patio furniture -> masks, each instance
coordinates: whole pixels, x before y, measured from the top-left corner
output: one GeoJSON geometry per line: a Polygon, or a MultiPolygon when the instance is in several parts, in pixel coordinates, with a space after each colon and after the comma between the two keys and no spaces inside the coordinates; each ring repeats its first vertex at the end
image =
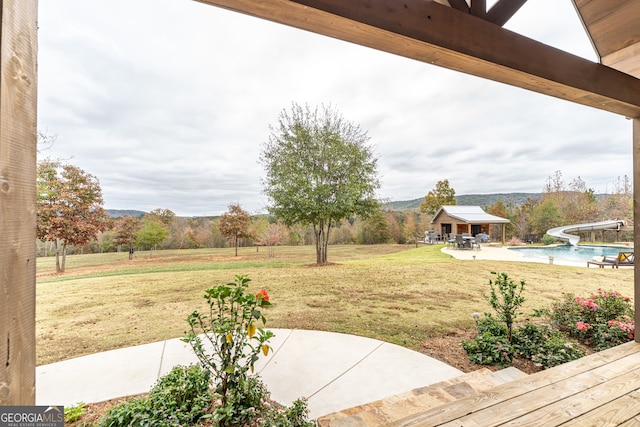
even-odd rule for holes
{"type": "Polygon", "coordinates": [[[634,266],[634,252],[629,252],[621,251],[616,257],[612,257],[606,256],[600,261],[587,261],[587,267],[590,267],[590,265],[595,265],[599,267],[599,268],[603,268],[607,266],[611,266],[611,268],[618,268],[621,266],[634,266]]]}
{"type": "Polygon", "coordinates": [[[481,234],[477,234],[474,239],[471,243],[471,246],[472,250],[474,248],[479,251],[480,249],[481,251],[481,242],[483,241],[482,238],[481,234]]]}
{"type": "Polygon", "coordinates": [[[456,234],[455,236],[455,240],[456,248],[459,249],[464,249],[465,240],[463,236],[459,234],[456,234]]]}

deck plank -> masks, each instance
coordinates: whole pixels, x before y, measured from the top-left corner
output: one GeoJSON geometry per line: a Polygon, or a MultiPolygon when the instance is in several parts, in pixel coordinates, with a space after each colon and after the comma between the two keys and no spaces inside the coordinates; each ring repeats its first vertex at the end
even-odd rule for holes
{"type": "MultiPolygon", "coordinates": [[[[640,368],[624,373],[597,386],[575,393],[571,397],[559,400],[554,403],[533,411],[531,411],[507,424],[508,425],[532,425],[537,424],[547,426],[556,426],[588,413],[604,405],[637,391],[640,386],[640,368]]],[[[640,413],[640,407],[636,407],[635,412],[620,421],[622,422],[640,413]]]]}
{"type": "Polygon", "coordinates": [[[612,427],[622,425],[626,425],[630,420],[633,424],[629,425],[639,425],[640,421],[636,418],[634,422],[634,417],[638,417],[640,410],[640,391],[636,391],[605,404],[587,413],[574,418],[562,426],[565,427],[580,427],[587,426],[612,427]]]}
{"type": "MultiPolygon", "coordinates": [[[[527,402],[535,400],[530,395],[533,391],[564,381],[569,381],[565,386],[570,384],[578,393],[581,387],[592,387],[616,376],[630,366],[638,366],[640,362],[640,344],[630,342],[625,344],[546,370],[478,394],[405,418],[390,425],[394,427],[416,427],[441,425],[454,420],[458,420],[472,413],[477,413],[506,401],[523,396],[523,401],[527,402]],[[588,381],[597,381],[592,384],[588,381]]],[[[555,393],[555,389],[547,388],[547,393],[551,394],[555,393]]],[[[471,423],[463,425],[474,425],[468,416],[467,419],[471,423]]],[[[481,423],[477,425],[486,425],[481,423]]]]}

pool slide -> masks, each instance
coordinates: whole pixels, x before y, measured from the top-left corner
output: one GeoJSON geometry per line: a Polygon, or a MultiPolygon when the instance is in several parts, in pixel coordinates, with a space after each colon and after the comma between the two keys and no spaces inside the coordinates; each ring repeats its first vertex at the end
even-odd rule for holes
{"type": "Polygon", "coordinates": [[[567,242],[573,245],[577,245],[580,240],[580,236],[565,234],[572,232],[579,232],[599,230],[608,230],[613,229],[620,230],[625,224],[623,220],[610,220],[591,223],[570,225],[566,226],[558,227],[548,230],[547,234],[557,239],[558,240],[567,242]]]}

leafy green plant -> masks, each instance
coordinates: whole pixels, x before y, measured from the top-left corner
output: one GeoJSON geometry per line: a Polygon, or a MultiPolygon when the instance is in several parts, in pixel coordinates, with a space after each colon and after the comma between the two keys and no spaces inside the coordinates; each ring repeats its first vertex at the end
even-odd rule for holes
{"type": "Polygon", "coordinates": [[[235,276],[235,282],[207,289],[204,296],[209,307],[207,315],[195,310],[187,319],[190,328],[183,340],[191,345],[201,364],[213,373],[217,392],[221,395],[223,406],[226,406],[229,390],[239,388],[246,379],[248,370],[252,370],[261,350],[266,356],[270,349],[267,343],[274,333],[256,327],[256,321],[260,319],[264,325],[266,321],[260,310],[270,305],[268,293],[263,289],[256,295],[244,293],[250,281],[247,276],[235,276]]]}
{"type": "Polygon", "coordinates": [[[309,411],[307,405],[307,401],[304,399],[297,399],[289,408],[274,408],[265,415],[263,425],[271,427],[316,427],[315,423],[308,420],[308,415],[309,411]]]}
{"type": "Polygon", "coordinates": [[[531,323],[526,323],[515,330],[513,338],[513,345],[516,347],[519,357],[530,359],[535,365],[543,368],[547,368],[568,362],[585,356],[585,350],[575,341],[568,339],[559,331],[553,330],[547,325],[538,325],[531,323]]]}
{"type": "Polygon", "coordinates": [[[161,378],[151,390],[148,396],[131,399],[115,406],[105,413],[98,423],[99,427],[114,427],[134,425],[151,425],[164,426],[189,425],[206,416],[211,407],[213,394],[211,386],[210,372],[197,365],[186,367],[177,365],[166,375],[161,378]]]}
{"type": "Polygon", "coordinates": [[[546,234],[542,237],[541,242],[544,245],[550,245],[556,243],[556,239],[553,237],[547,234],[546,234]]]}
{"type": "Polygon", "coordinates": [[[498,319],[506,324],[507,332],[507,340],[511,344],[513,329],[513,324],[516,318],[520,314],[518,310],[525,300],[522,294],[526,282],[522,281],[517,285],[506,273],[499,273],[491,272],[497,276],[495,280],[489,280],[490,293],[487,299],[492,308],[496,311],[498,319]]]}
{"type": "Polygon", "coordinates": [[[74,405],[69,406],[64,408],[64,423],[70,423],[74,422],[78,420],[85,414],[86,410],[84,402],[79,402],[74,405]]]}
{"type": "Polygon", "coordinates": [[[507,341],[506,336],[497,336],[488,331],[477,335],[474,339],[469,341],[463,339],[462,345],[468,355],[471,362],[475,364],[507,366],[511,365],[516,355],[515,348],[507,341]]]}

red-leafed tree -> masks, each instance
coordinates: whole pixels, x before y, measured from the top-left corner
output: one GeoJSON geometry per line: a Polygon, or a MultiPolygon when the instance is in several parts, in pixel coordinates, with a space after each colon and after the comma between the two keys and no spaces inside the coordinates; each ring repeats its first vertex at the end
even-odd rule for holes
{"type": "Polygon", "coordinates": [[[132,216],[124,216],[115,222],[114,231],[115,231],[114,242],[118,245],[127,246],[129,253],[129,259],[132,259],[134,244],[136,241],[137,233],[141,226],[141,220],[132,216]]]}
{"type": "Polygon", "coordinates": [[[231,204],[229,207],[229,211],[224,213],[220,218],[218,224],[218,228],[221,234],[233,244],[235,248],[235,256],[238,256],[238,250],[239,240],[243,238],[254,238],[249,231],[249,227],[251,219],[251,215],[242,209],[239,204],[231,204]]]}
{"type": "Polygon", "coordinates": [[[98,179],[94,176],[73,165],[65,164],[59,161],[47,159],[38,164],[37,188],[37,237],[42,240],[53,242],[56,256],[56,272],[64,272],[65,268],[67,245],[83,245],[96,238],[98,232],[103,231],[108,217],[102,205],[103,201],[101,189],[98,179]],[[63,257],[60,260],[60,251],[63,257]]]}

